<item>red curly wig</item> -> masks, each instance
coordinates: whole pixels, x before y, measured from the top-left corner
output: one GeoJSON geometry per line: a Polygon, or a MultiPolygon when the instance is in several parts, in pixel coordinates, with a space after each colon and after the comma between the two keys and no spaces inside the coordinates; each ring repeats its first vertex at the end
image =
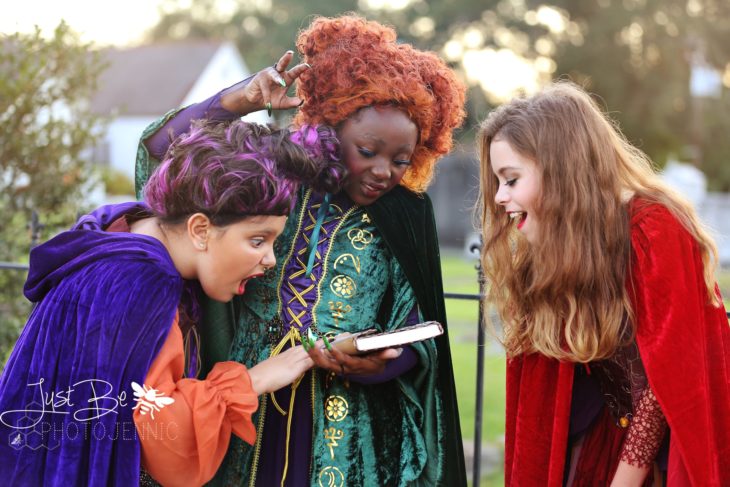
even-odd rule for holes
{"type": "Polygon", "coordinates": [[[303,72],[298,81],[297,95],[306,100],[293,120],[295,124],[326,124],[337,127],[363,107],[382,105],[395,105],[404,111],[419,129],[419,140],[411,159],[412,163],[400,184],[416,192],[424,191],[432,179],[436,160],[450,150],[453,142],[452,133],[464,120],[465,88],[452,71],[435,53],[418,50],[408,44],[397,44],[394,29],[351,14],[334,18],[317,17],[297,38],[297,48],[312,68],[303,72]]]}

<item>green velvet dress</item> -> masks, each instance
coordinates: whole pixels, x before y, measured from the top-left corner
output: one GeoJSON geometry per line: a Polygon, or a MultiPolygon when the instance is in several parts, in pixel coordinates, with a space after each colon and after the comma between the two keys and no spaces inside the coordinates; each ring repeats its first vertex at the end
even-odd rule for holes
{"type": "MultiPolygon", "coordinates": [[[[446,323],[437,240],[432,207],[427,195],[417,195],[399,186],[368,207],[332,205],[322,225],[307,299],[301,299],[302,289],[291,292],[290,281],[303,278],[310,249],[306,246],[316,222],[321,196],[304,189],[276,244],[277,266],[261,278],[248,283],[245,295],[225,305],[205,300],[201,342],[204,369],[221,360],[236,360],[250,367],[298,341],[298,332],[309,327],[320,336],[377,328],[385,331],[405,325],[409,312],[417,305],[421,318],[446,323]]],[[[447,332],[437,339],[411,345],[419,358],[416,366],[395,379],[379,384],[364,384],[318,369],[309,372],[282,397],[273,395],[262,396],[259,411],[254,419],[258,426],[257,444],[250,446],[234,437],[224,464],[214,482],[229,485],[272,485],[258,475],[262,453],[280,455],[291,473],[309,472],[308,486],[467,485],[447,332]],[[282,415],[287,425],[286,442],[261,449],[261,442],[267,436],[265,414],[282,415]],[[302,441],[288,438],[300,422],[311,422],[311,458],[301,459],[294,451],[302,441]],[[307,412],[295,407],[291,395],[307,398],[307,412]],[[293,465],[305,461],[310,465],[293,465]]],[[[141,144],[137,165],[138,191],[155,165],[141,144]]],[[[146,130],[143,139],[163,125],[165,118],[146,130]]]]}

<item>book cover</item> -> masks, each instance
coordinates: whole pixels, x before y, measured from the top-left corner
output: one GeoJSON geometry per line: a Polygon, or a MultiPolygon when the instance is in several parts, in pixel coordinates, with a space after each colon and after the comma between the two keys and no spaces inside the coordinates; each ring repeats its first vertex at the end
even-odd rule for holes
{"type": "Polygon", "coordinates": [[[356,355],[368,353],[387,348],[399,347],[405,345],[432,338],[443,334],[443,328],[441,324],[435,321],[429,321],[409,326],[386,332],[382,332],[372,329],[353,334],[346,333],[338,336],[331,342],[332,346],[345,353],[352,355],[356,355]]]}

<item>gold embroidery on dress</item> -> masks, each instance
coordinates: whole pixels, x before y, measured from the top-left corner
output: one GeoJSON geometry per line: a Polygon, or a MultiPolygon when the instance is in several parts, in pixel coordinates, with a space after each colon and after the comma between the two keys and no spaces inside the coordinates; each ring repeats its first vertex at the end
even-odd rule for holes
{"type": "Polygon", "coordinates": [[[341,396],[332,395],[327,398],[325,404],[325,415],[328,420],[334,422],[339,422],[346,418],[349,411],[349,407],[347,401],[341,396]]]}
{"type": "Polygon", "coordinates": [[[323,468],[320,472],[318,476],[318,481],[319,487],[344,487],[344,475],[337,467],[333,466],[328,466],[323,468]]]}
{"type": "Polygon", "coordinates": [[[293,294],[293,296],[287,303],[287,305],[291,304],[294,300],[298,300],[301,305],[306,307],[306,302],[304,296],[310,292],[313,288],[315,286],[311,284],[304,289],[299,291],[293,286],[291,282],[287,282],[287,286],[293,294]]]}
{"type": "MultiPolygon", "coordinates": [[[[300,214],[296,229],[289,245],[289,252],[286,258],[281,265],[279,279],[277,287],[278,302],[277,307],[276,316],[282,316],[282,304],[280,292],[282,286],[285,278],[285,271],[287,264],[292,258],[296,245],[296,240],[301,230],[304,217],[304,213],[303,210],[300,214]]],[[[303,197],[302,208],[306,207],[311,195],[312,190],[308,190],[303,197]]]]}
{"type": "Polygon", "coordinates": [[[371,223],[371,221],[368,214],[365,212],[364,211],[361,221],[363,223],[371,223]]]}
{"type": "Polygon", "coordinates": [[[250,478],[249,479],[249,487],[254,487],[255,485],[259,462],[261,447],[262,434],[261,433],[263,429],[267,405],[267,396],[263,395],[260,401],[259,418],[257,424],[257,433],[253,456],[250,478]]]}
{"type": "MultiPolygon", "coordinates": [[[[322,267],[323,271],[317,286],[317,296],[312,308],[311,317],[312,315],[312,324],[316,327],[317,321],[317,311],[321,298],[321,287],[322,283],[326,282],[326,279],[328,271],[328,264],[330,256],[331,244],[326,253],[322,262],[322,267]]],[[[352,213],[359,209],[361,207],[354,205],[343,215],[340,221],[332,231],[331,236],[332,241],[334,241],[335,237],[352,213]]]]}
{"type": "MultiPolygon", "coordinates": [[[[288,411],[284,411],[277,401],[273,393],[270,396],[271,402],[280,414],[287,415],[287,427],[285,447],[285,463],[282,478],[282,484],[285,480],[288,468],[289,456],[289,446],[291,435],[292,412],[297,388],[305,375],[301,375],[292,385],[292,389],[288,411]]],[[[283,305],[280,292],[283,284],[286,279],[285,272],[288,263],[294,255],[296,240],[302,229],[305,212],[301,211],[296,229],[291,240],[287,256],[280,266],[277,290],[277,306],[276,317],[284,317],[282,310],[283,305]]],[[[257,437],[250,479],[250,486],[255,485],[260,455],[262,431],[264,422],[267,399],[266,395],[262,399],[262,408],[257,427],[257,437]]],[[[287,341],[292,347],[302,340],[299,335],[299,329],[290,325],[289,330],[276,345],[272,345],[270,356],[279,354],[287,341]]],[[[311,196],[311,189],[305,193],[301,207],[305,209],[311,196]]],[[[287,302],[287,310],[291,318],[292,313],[287,302]]],[[[301,291],[300,298],[308,291],[301,291]]],[[[281,323],[282,329],[287,325],[281,323]]],[[[297,318],[296,322],[301,323],[297,318]]]]}
{"type": "Polygon", "coordinates": [[[338,446],[337,441],[344,438],[344,431],[340,430],[333,427],[325,428],[324,435],[325,439],[330,441],[326,444],[330,450],[331,460],[335,458],[334,448],[338,446]]]}
{"type": "Polygon", "coordinates": [[[373,239],[373,235],[370,231],[358,228],[353,228],[349,230],[347,235],[351,242],[352,247],[358,250],[363,250],[371,243],[373,239]]]}
{"type": "MultiPolygon", "coordinates": [[[[290,307],[292,302],[299,301],[306,308],[305,295],[316,289],[317,297],[310,310],[312,317],[311,328],[316,331],[316,309],[321,299],[320,286],[325,280],[331,244],[323,257],[317,250],[316,257],[322,260],[314,264],[323,266],[320,282],[299,291],[293,290],[291,280],[306,273],[305,255],[310,237],[303,232],[310,231],[310,235],[316,220],[310,209],[300,212],[296,229],[292,236],[287,257],[279,265],[279,277],[276,295],[278,299],[276,316],[284,317],[283,308],[285,304],[289,317],[300,329],[303,313],[295,314],[290,307]],[[285,281],[295,296],[287,303],[282,303],[280,291],[285,281]],[[291,275],[287,277],[284,272],[292,258],[296,259],[299,268],[291,275]],[[307,245],[297,253],[295,244],[301,233],[307,245]],[[308,215],[311,222],[304,228],[304,219],[308,215]]],[[[259,417],[252,469],[249,481],[251,486],[255,485],[260,456],[262,432],[268,396],[264,396],[261,401],[262,405],[259,417]]],[[[286,481],[289,456],[289,445],[291,434],[291,425],[293,405],[297,387],[303,376],[296,381],[290,398],[289,411],[285,411],[276,402],[272,393],[273,405],[280,413],[288,416],[287,421],[285,461],[282,483],[286,481]]],[[[338,205],[330,205],[337,211],[327,223],[335,219],[340,220],[328,236],[326,228],[321,228],[319,244],[327,238],[334,242],[334,237],[351,214],[361,207],[355,205],[343,213],[338,205]]],[[[319,474],[319,486],[344,487],[344,476],[340,470],[333,466],[322,469],[319,474]]],[[[327,417],[340,421],[348,415],[347,400],[338,396],[331,396],[328,400],[333,400],[327,417]]],[[[278,344],[297,338],[299,329],[290,329],[278,344]]],[[[311,391],[313,421],[315,400],[316,374],[312,372],[311,391]]],[[[302,198],[301,209],[306,209],[312,193],[309,189],[302,198]]],[[[272,345],[271,356],[276,355],[281,351],[281,347],[272,345]]],[[[312,205],[315,210],[320,205],[312,205]]],[[[284,328],[286,324],[282,323],[280,327],[284,328]]],[[[349,387],[347,380],[344,387],[349,387]]],[[[310,475],[313,474],[310,464],[310,475]]],[[[326,382],[332,380],[328,376],[326,382]]]]}
{"type": "Polygon", "coordinates": [[[306,314],[306,308],[301,311],[295,315],[293,311],[290,307],[287,307],[287,313],[291,319],[290,325],[294,325],[294,327],[298,329],[302,329],[305,325],[301,322],[301,318],[306,314]]]}
{"type": "Polygon", "coordinates": [[[335,261],[333,267],[336,271],[338,264],[341,266],[346,263],[348,259],[351,260],[357,274],[361,274],[361,265],[359,256],[355,256],[351,253],[347,253],[339,256],[335,261]]]}
{"type": "MultiPolygon", "coordinates": [[[[280,302],[279,306],[285,306],[283,317],[289,327],[304,328],[303,318],[311,311],[305,296],[315,290],[318,294],[317,284],[313,282],[303,289],[297,289],[293,281],[304,274],[307,266],[306,259],[312,231],[316,223],[316,211],[321,204],[315,204],[301,212],[298,227],[291,245],[293,250],[298,234],[308,244],[294,253],[292,249],[287,262],[293,257],[297,264],[294,271],[288,276],[282,279],[280,286],[284,284],[293,296],[285,303],[280,302]],[[296,302],[303,308],[298,311],[290,306],[296,302]],[[310,220],[305,224],[305,214],[310,220]]],[[[332,237],[325,226],[335,220],[341,220],[335,230],[340,226],[350,211],[343,214],[342,207],[333,203],[330,207],[332,212],[322,224],[320,231],[320,237],[317,243],[318,245],[332,237]]],[[[312,269],[322,265],[324,260],[317,249],[315,253],[317,259],[312,269]]],[[[302,207],[306,208],[312,192],[308,190],[302,207]]],[[[311,326],[313,331],[317,332],[316,321],[313,312],[311,326]]],[[[281,314],[281,307],[278,313],[281,314]]],[[[287,268],[285,263],[283,268],[287,268]]],[[[318,296],[315,305],[319,299],[318,296]]]]}
{"type": "Polygon", "coordinates": [[[352,306],[348,304],[345,304],[341,301],[333,302],[335,301],[329,301],[328,303],[331,311],[331,315],[336,327],[339,327],[340,320],[344,320],[346,313],[352,312],[352,306]]]}
{"type": "Polygon", "coordinates": [[[356,289],[357,287],[355,281],[351,277],[344,275],[336,275],[333,279],[330,285],[332,292],[339,297],[348,299],[352,297],[356,294],[356,289]]]}
{"type": "MultiPolygon", "coordinates": [[[[297,277],[306,272],[307,264],[299,257],[307,258],[309,249],[310,238],[317,221],[316,212],[322,204],[315,204],[306,210],[311,222],[303,228],[302,237],[306,243],[305,247],[299,250],[297,254],[297,260],[302,268],[290,276],[290,279],[297,277]]],[[[322,257],[318,249],[319,245],[330,238],[325,225],[342,217],[343,211],[339,205],[333,203],[330,206],[329,212],[320,226],[320,232],[318,240],[315,246],[315,261],[312,270],[321,264],[322,257]]],[[[309,277],[313,279],[313,275],[309,277]]]]}

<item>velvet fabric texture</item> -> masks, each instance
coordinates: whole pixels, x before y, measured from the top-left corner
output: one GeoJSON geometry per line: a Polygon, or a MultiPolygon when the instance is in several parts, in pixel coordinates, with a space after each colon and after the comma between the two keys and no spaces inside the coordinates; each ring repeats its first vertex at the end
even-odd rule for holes
{"type": "MultiPolygon", "coordinates": [[[[311,454],[299,461],[290,456],[286,485],[316,485],[342,481],[349,485],[458,485],[459,478],[464,478],[464,463],[449,465],[454,471],[447,471],[446,458],[462,450],[459,436],[447,429],[447,423],[459,425],[457,411],[444,412],[440,376],[447,374],[453,386],[449,356],[439,357],[435,341],[411,345],[420,362],[412,370],[393,380],[378,384],[364,385],[320,371],[310,372],[297,389],[291,426],[294,455],[311,447],[311,454]],[[303,422],[313,421],[311,432],[302,437],[298,434],[303,422]],[[309,404],[305,410],[297,404],[306,400],[309,404]]],[[[314,273],[321,276],[316,284],[317,303],[300,321],[309,323],[320,335],[359,331],[373,327],[389,330],[405,325],[417,298],[400,262],[382,236],[371,207],[353,208],[328,235],[317,261],[325,266],[323,273],[317,263],[314,273]]],[[[281,280],[291,268],[289,262],[302,258],[297,251],[287,253],[287,249],[298,248],[299,233],[317,212],[310,202],[316,197],[305,191],[277,244],[278,265],[273,271],[248,285],[247,294],[256,298],[242,302],[231,358],[248,365],[267,358],[271,348],[289,328],[274,324],[276,340],[271,341],[272,318],[280,313],[287,317],[291,299],[278,299],[286,294],[281,280]]],[[[222,475],[225,485],[278,485],[278,470],[268,471],[272,455],[284,462],[286,440],[279,427],[271,430],[277,412],[270,397],[262,398],[260,413],[268,418],[259,428],[259,442],[252,448],[234,439],[222,475]],[[272,434],[280,438],[271,443],[272,434]]],[[[410,255],[417,258],[430,252],[438,264],[438,253],[429,239],[408,239],[429,229],[423,224],[433,218],[430,201],[398,188],[402,206],[410,205],[393,236],[394,225],[389,227],[391,238],[408,240],[401,247],[410,247],[410,255]]],[[[434,302],[440,294],[433,289],[429,298],[422,292],[424,319],[435,319],[434,302]]],[[[422,274],[415,276],[435,281],[441,274],[421,269],[422,274]]],[[[285,409],[289,408],[288,394],[276,394],[277,402],[285,409]]],[[[398,206],[381,209],[382,214],[393,215],[398,206]]],[[[390,199],[390,193],[380,199],[390,199]]]]}
{"type": "Polygon", "coordinates": [[[449,340],[437,230],[431,201],[427,194],[417,195],[402,186],[398,186],[379,199],[367,209],[369,213],[392,253],[396,256],[414,292],[424,320],[436,320],[444,326],[444,334],[435,339],[438,358],[437,387],[441,394],[441,415],[440,422],[443,429],[443,479],[448,479],[448,485],[455,486],[467,485],[465,463],[449,340]]]}
{"type": "MultiPolygon", "coordinates": [[[[343,391],[358,398],[353,404],[353,412],[362,411],[363,423],[349,427],[349,442],[335,440],[339,446],[330,449],[333,440],[324,437],[322,390],[334,383],[323,374],[313,382],[307,377],[299,387],[298,396],[306,395],[316,404],[313,414],[315,431],[312,439],[313,459],[310,465],[289,468],[313,473],[304,483],[327,485],[328,479],[336,480],[338,473],[321,462],[332,458],[334,449],[346,463],[335,465],[347,475],[347,485],[466,485],[466,475],[448,338],[447,332],[430,344],[421,344],[414,347],[421,363],[401,378],[384,384],[365,386],[352,382],[343,391]],[[398,402],[389,399],[401,396],[398,402]]],[[[417,195],[400,186],[396,188],[353,217],[359,219],[366,213],[372,220],[372,224],[358,226],[377,233],[378,259],[388,255],[393,263],[381,262],[370,274],[374,280],[367,285],[374,290],[366,304],[351,306],[366,318],[359,326],[367,327],[375,320],[387,328],[401,324],[416,301],[424,320],[437,320],[446,325],[439,253],[433,210],[427,195],[417,195]],[[380,301],[384,290],[374,284],[393,272],[397,272],[400,284],[388,290],[385,304],[380,301]],[[401,302],[389,301],[399,293],[401,302]]],[[[232,358],[249,365],[267,357],[270,349],[269,336],[278,325],[272,322],[274,311],[250,314],[251,302],[255,299],[269,307],[276,299],[276,285],[265,285],[265,278],[248,283],[246,300],[234,299],[231,303],[221,304],[202,299],[203,325],[200,330],[203,371],[209,370],[214,363],[232,358]],[[236,336],[235,323],[242,327],[236,336]],[[231,355],[231,344],[237,342],[231,355]]],[[[258,464],[252,459],[255,448],[250,448],[233,438],[226,467],[220,470],[216,481],[248,483],[258,464]]],[[[136,187],[139,198],[143,186],[157,163],[150,155],[144,143],[140,143],[136,168],[136,187]]],[[[320,299],[318,329],[333,330],[327,298],[320,299]]],[[[173,110],[147,128],[141,137],[142,142],[166,125],[178,112],[173,110]]],[[[289,248],[279,243],[276,249],[278,263],[276,277],[289,248]]],[[[299,215],[299,208],[291,215],[287,227],[291,233],[299,215]]],[[[264,399],[259,414],[266,414],[267,404],[264,399]]],[[[344,386],[335,379],[334,389],[344,386]]],[[[339,254],[335,250],[329,266],[339,254]]],[[[330,437],[340,435],[336,428],[330,437]]],[[[283,234],[279,242],[287,241],[283,234]]]]}
{"type": "Polygon", "coordinates": [[[139,442],[132,415],[135,404],[131,382],[143,383],[149,367],[165,340],[176,313],[183,286],[183,281],[162,243],[150,237],[125,233],[109,233],[102,231],[111,222],[123,215],[147,211],[140,202],[102,208],[93,214],[82,217],[73,230],[62,233],[31,251],[29,276],[25,285],[25,296],[36,304],[0,378],[0,470],[5,485],[40,485],[53,486],[88,485],[131,486],[139,484],[140,460],[139,442]]]}
{"type": "Polygon", "coordinates": [[[159,130],[177,114],[181,109],[177,108],[169,111],[159,119],[155,121],[144,129],[141,135],[140,142],[138,145],[135,164],[135,193],[138,200],[142,200],[144,187],[155,169],[160,163],[160,161],[152,157],[143,141],[150,137],[159,130]]]}
{"type": "MultiPolygon", "coordinates": [[[[667,483],[669,487],[686,485],[707,486],[730,486],[730,328],[724,307],[713,307],[708,300],[701,259],[696,242],[673,215],[664,207],[633,200],[630,205],[632,253],[628,289],[635,316],[636,340],[649,383],[656,396],[669,425],[670,437],[667,483]]],[[[505,480],[507,485],[531,485],[562,486],[565,465],[574,364],[549,359],[537,354],[517,357],[508,361],[505,463],[505,480]]]]}

